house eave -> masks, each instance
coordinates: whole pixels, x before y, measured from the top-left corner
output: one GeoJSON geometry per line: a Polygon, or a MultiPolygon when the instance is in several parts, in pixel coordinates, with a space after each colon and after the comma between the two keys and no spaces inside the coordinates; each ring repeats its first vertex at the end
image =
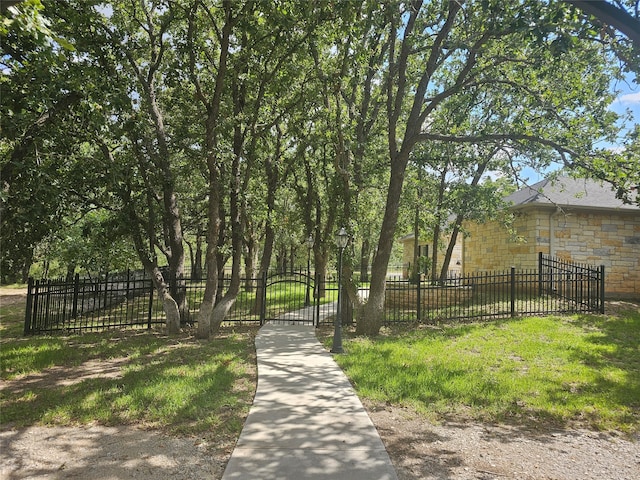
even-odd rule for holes
{"type": "Polygon", "coordinates": [[[559,211],[557,210],[566,211],[588,213],[606,213],[613,214],[636,215],[640,215],[640,207],[635,207],[632,205],[627,205],[619,207],[609,207],[585,206],[570,204],[556,204],[532,202],[532,203],[513,205],[508,208],[512,211],[546,210],[550,212],[559,211]]]}

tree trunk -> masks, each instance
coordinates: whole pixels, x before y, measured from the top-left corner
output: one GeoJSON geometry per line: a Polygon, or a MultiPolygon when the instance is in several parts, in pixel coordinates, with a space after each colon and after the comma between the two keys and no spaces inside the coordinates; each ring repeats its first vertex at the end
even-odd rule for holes
{"type": "Polygon", "coordinates": [[[203,298],[198,314],[198,328],[196,336],[200,338],[209,338],[211,331],[211,316],[214,306],[218,289],[218,276],[217,253],[221,220],[220,215],[221,200],[220,169],[220,162],[217,156],[218,148],[217,135],[221,101],[227,73],[227,64],[231,34],[233,28],[232,5],[230,1],[224,1],[223,6],[225,14],[225,21],[221,31],[218,68],[212,98],[207,100],[195,71],[195,55],[190,51],[190,62],[192,81],[196,89],[197,98],[201,101],[207,111],[205,139],[207,167],[208,173],[209,198],[207,211],[208,221],[206,258],[207,276],[203,298]]]}
{"type": "Polygon", "coordinates": [[[245,261],[245,288],[244,286],[246,292],[253,292],[254,288],[253,280],[255,279],[256,273],[255,268],[257,245],[257,240],[250,234],[246,242],[245,261]]]}
{"type": "Polygon", "coordinates": [[[326,294],[326,280],[328,259],[325,251],[323,255],[322,249],[318,248],[317,251],[314,246],[314,262],[316,274],[317,283],[316,288],[316,298],[324,298],[326,294]]]}
{"type": "MultiPolygon", "coordinates": [[[[445,256],[442,269],[440,275],[440,281],[445,282],[448,271],[448,268],[451,258],[453,250],[457,241],[457,237],[459,233],[461,225],[465,218],[466,202],[464,202],[460,213],[456,217],[454,225],[449,242],[445,256]]],[[[470,185],[472,189],[477,186],[489,163],[489,162],[499,150],[495,149],[483,162],[479,163],[470,185]]]]}
{"type": "MultiPolygon", "coordinates": [[[[215,334],[233,306],[240,290],[240,276],[242,257],[242,245],[243,237],[240,204],[240,191],[241,187],[240,168],[240,159],[242,152],[242,136],[241,127],[236,124],[234,131],[234,155],[232,165],[230,192],[230,209],[232,252],[232,268],[229,288],[221,300],[214,308],[211,317],[210,331],[215,334]]],[[[243,98],[241,88],[234,95],[235,104],[234,113],[237,118],[241,114],[243,98]]]]}
{"type": "Polygon", "coordinates": [[[211,331],[211,316],[215,303],[218,290],[218,278],[217,247],[220,227],[219,208],[220,199],[219,186],[219,172],[217,167],[215,158],[208,158],[209,170],[209,185],[208,218],[207,245],[205,259],[207,274],[205,285],[205,289],[197,317],[198,326],[196,334],[197,338],[205,339],[210,337],[211,331]]]}
{"type": "Polygon", "coordinates": [[[414,228],[413,257],[412,259],[413,263],[413,267],[409,269],[409,280],[416,283],[421,274],[418,263],[419,261],[419,250],[420,246],[419,239],[419,222],[420,206],[417,202],[414,214],[414,228]]]}
{"type": "Polygon", "coordinates": [[[432,266],[431,269],[432,274],[431,276],[434,283],[437,281],[438,277],[437,273],[438,271],[438,254],[441,231],[441,226],[443,219],[442,211],[443,205],[443,200],[446,187],[446,174],[449,168],[444,168],[441,173],[436,210],[433,237],[432,266]]]}
{"type": "Polygon", "coordinates": [[[396,226],[399,212],[399,206],[406,168],[409,157],[409,150],[402,150],[391,158],[391,175],[389,183],[389,187],[377,250],[373,261],[369,299],[364,307],[363,316],[357,323],[356,334],[361,335],[373,336],[377,335],[384,321],[384,306],[387,268],[391,254],[396,226]]]}
{"type": "Polygon", "coordinates": [[[175,334],[180,332],[181,317],[179,307],[177,303],[173,298],[170,292],[170,290],[161,272],[157,265],[154,265],[151,272],[155,287],[161,299],[166,317],[166,326],[168,334],[175,334]]]}
{"type": "Polygon", "coordinates": [[[368,237],[362,240],[360,260],[360,280],[363,282],[367,282],[369,277],[369,261],[371,253],[371,243],[368,237]]]}
{"type": "MultiPolygon", "coordinates": [[[[155,288],[162,302],[166,320],[166,328],[168,334],[180,333],[180,312],[177,304],[171,295],[170,288],[159,267],[155,258],[149,258],[144,248],[142,238],[139,234],[139,229],[132,229],[133,240],[140,259],[146,271],[151,277],[155,288]]],[[[135,213],[129,210],[129,217],[135,220],[135,213]]]]}
{"type": "Polygon", "coordinates": [[[199,230],[196,239],[196,248],[195,257],[193,261],[192,274],[192,279],[198,282],[202,280],[203,276],[202,261],[203,252],[202,245],[202,232],[199,230]]]}
{"type": "Polygon", "coordinates": [[[440,282],[443,283],[446,281],[453,250],[457,241],[457,236],[458,236],[463,217],[459,214],[456,218],[455,224],[452,230],[451,235],[444,258],[442,268],[440,274],[440,282]]]}
{"type": "Polygon", "coordinates": [[[27,283],[29,276],[30,268],[33,262],[33,248],[29,248],[27,252],[25,252],[24,259],[21,270],[21,283],[27,283]]]}

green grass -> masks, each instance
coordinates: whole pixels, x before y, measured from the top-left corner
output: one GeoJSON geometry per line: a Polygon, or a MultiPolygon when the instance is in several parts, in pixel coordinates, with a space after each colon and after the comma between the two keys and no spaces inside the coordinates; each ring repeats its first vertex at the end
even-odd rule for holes
{"type": "Polygon", "coordinates": [[[0,392],[0,424],[19,426],[38,424],[72,425],[97,423],[106,425],[135,424],[166,429],[170,432],[182,434],[206,433],[237,436],[252,402],[256,382],[255,355],[253,348],[254,327],[226,328],[214,339],[207,341],[196,340],[188,332],[169,337],[157,331],[135,330],[123,332],[115,331],[67,336],[21,337],[24,305],[0,306],[0,377],[11,384],[0,392]],[[116,375],[77,377],[89,361],[104,365],[107,371],[116,371],[116,375]],[[32,375],[46,372],[49,367],[59,367],[60,373],[53,369],[42,381],[32,375]],[[117,365],[109,367],[111,360],[117,365]],[[65,383],[75,377],[77,381],[65,383]]]}
{"type": "MultiPolygon", "coordinates": [[[[335,357],[352,381],[359,395],[372,401],[406,406],[435,419],[444,419],[452,416],[487,421],[520,422],[559,426],[576,425],[597,429],[636,432],[640,430],[640,309],[636,307],[611,316],[579,315],[560,317],[527,318],[484,324],[449,325],[436,328],[408,326],[387,330],[377,339],[347,338],[344,345],[348,354],[335,357]]],[[[331,339],[325,338],[326,345],[330,345],[331,339]]]]}
{"type": "MultiPolygon", "coordinates": [[[[573,425],[630,432],[640,431],[640,310],[636,305],[614,315],[586,315],[516,319],[483,324],[456,324],[433,327],[409,325],[386,330],[374,340],[345,335],[346,355],[336,356],[362,398],[406,406],[435,419],[455,418],[565,426],[573,425]]],[[[0,423],[13,425],[50,424],[69,425],[99,423],[107,425],[134,424],[163,428],[175,433],[213,432],[217,435],[238,435],[255,390],[255,363],[253,345],[255,327],[229,328],[212,341],[197,341],[188,332],[171,338],[155,331],[104,332],[70,336],[21,337],[24,305],[0,305],[0,378],[11,385],[0,392],[0,423]],[[59,380],[72,378],[77,367],[89,362],[118,362],[118,376],[84,378],[66,385],[59,380]],[[65,373],[46,382],[20,383],[51,367],[63,368],[65,373]]]]}

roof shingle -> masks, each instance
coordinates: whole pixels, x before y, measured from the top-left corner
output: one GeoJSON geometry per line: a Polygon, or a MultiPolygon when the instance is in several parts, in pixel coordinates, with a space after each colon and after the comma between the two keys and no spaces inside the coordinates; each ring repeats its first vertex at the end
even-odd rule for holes
{"type": "Polygon", "coordinates": [[[518,209],[528,206],[545,206],[574,207],[607,210],[639,211],[640,207],[623,203],[621,199],[616,198],[615,193],[609,185],[592,179],[579,179],[561,176],[554,179],[546,179],[517,191],[506,197],[505,201],[512,204],[512,208],[518,209]]]}

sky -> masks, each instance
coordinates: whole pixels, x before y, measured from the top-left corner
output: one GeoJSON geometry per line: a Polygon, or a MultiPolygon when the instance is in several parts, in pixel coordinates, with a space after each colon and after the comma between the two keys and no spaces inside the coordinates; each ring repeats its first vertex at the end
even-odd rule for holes
{"type": "MultiPolygon", "coordinates": [[[[625,113],[628,109],[632,115],[631,121],[626,122],[622,125],[624,129],[632,130],[636,124],[640,124],[640,85],[634,82],[635,75],[627,74],[625,80],[612,82],[610,92],[617,92],[616,97],[609,107],[610,110],[621,115],[625,113]]],[[[540,173],[528,168],[523,169],[523,176],[529,179],[528,183],[531,184],[544,179],[546,174],[559,169],[559,164],[544,172],[540,173]]],[[[616,149],[616,146],[611,144],[601,144],[597,146],[616,149]]],[[[640,81],[639,75],[638,81],[640,81]]]]}
{"type": "Polygon", "coordinates": [[[633,75],[627,75],[626,81],[620,81],[612,84],[612,90],[620,90],[620,93],[610,107],[611,110],[622,115],[627,108],[633,113],[633,120],[630,125],[631,129],[633,125],[640,123],[640,85],[636,84],[632,79],[633,75]]]}

